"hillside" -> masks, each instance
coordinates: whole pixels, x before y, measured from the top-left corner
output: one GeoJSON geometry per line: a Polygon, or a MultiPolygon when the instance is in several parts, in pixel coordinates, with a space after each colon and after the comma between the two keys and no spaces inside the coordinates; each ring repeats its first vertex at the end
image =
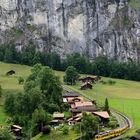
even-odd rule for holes
{"type": "MultiPolygon", "coordinates": [[[[105,98],[107,97],[109,100],[109,102],[110,106],[122,112],[132,119],[132,120],[134,123],[134,130],[140,128],[140,122],[139,117],[140,119],[140,113],[138,112],[140,104],[140,83],[138,82],[123,80],[115,79],[111,79],[117,82],[116,83],[115,85],[107,85],[109,84],[104,85],[100,83],[95,84],[93,88],[93,90],[83,91],[79,91],[80,83],[74,86],[67,86],[71,89],[79,92],[83,95],[91,99],[95,99],[100,103],[104,103],[105,98]]],[[[20,85],[18,83],[17,77],[20,76],[24,77],[25,79],[30,73],[30,71],[31,67],[26,66],[22,65],[10,64],[2,63],[1,61],[0,66],[0,83],[5,92],[4,93],[9,90],[11,91],[11,90],[15,91],[16,90],[22,90],[23,87],[20,85]],[[5,76],[5,73],[11,69],[15,70],[17,74],[15,76],[11,76],[9,77],[5,76]]],[[[3,101],[1,98],[0,115],[0,125],[2,124],[6,125],[6,122],[5,122],[7,118],[3,110],[3,101]]],[[[56,75],[57,75],[61,78],[61,82],[62,81],[64,73],[62,72],[55,71],[56,75]]],[[[101,80],[107,81],[111,78],[104,78],[101,80]]]]}

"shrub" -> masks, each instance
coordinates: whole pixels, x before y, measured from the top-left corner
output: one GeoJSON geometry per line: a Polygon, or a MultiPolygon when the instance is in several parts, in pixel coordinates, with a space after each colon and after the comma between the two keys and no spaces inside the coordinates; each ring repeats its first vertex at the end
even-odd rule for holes
{"type": "Polygon", "coordinates": [[[113,128],[113,129],[117,127],[118,124],[117,121],[110,121],[108,124],[109,127],[113,128]]]}
{"type": "Polygon", "coordinates": [[[110,79],[109,81],[108,79],[108,83],[109,85],[113,85],[117,82],[115,81],[114,81],[110,79]]]}
{"type": "Polygon", "coordinates": [[[137,128],[136,133],[140,134],[140,129],[138,129],[137,128]]]}
{"type": "Polygon", "coordinates": [[[18,83],[21,84],[25,83],[24,82],[24,78],[23,77],[19,77],[18,79],[18,83]]]}
{"type": "Polygon", "coordinates": [[[51,128],[50,127],[46,125],[46,126],[43,127],[42,132],[44,134],[49,134],[51,132],[51,128]]]}
{"type": "Polygon", "coordinates": [[[69,132],[69,128],[66,126],[64,126],[62,130],[64,135],[67,135],[69,132]]]}
{"type": "Polygon", "coordinates": [[[101,79],[100,83],[105,84],[103,85],[107,84],[107,82],[102,80],[101,79]]]}

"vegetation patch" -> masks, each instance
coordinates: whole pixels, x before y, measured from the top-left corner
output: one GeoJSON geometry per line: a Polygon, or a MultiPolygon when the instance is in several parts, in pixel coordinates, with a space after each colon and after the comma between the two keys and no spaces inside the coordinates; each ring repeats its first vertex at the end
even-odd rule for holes
{"type": "Polygon", "coordinates": [[[131,7],[134,9],[139,9],[140,7],[140,2],[137,0],[130,0],[130,2],[129,2],[131,7]]]}

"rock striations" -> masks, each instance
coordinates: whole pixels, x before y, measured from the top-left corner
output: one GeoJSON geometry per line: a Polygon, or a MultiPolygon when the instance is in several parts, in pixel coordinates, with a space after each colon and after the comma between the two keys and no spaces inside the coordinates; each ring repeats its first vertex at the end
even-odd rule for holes
{"type": "Polygon", "coordinates": [[[0,0],[0,44],[7,42],[13,42],[18,47],[27,46],[32,41],[36,45],[39,50],[55,51],[63,57],[68,53],[79,52],[87,56],[92,59],[101,54],[109,55],[108,56],[117,60],[122,61],[133,60],[140,63],[140,2],[136,0],[134,2],[130,2],[133,0],[0,0]]]}

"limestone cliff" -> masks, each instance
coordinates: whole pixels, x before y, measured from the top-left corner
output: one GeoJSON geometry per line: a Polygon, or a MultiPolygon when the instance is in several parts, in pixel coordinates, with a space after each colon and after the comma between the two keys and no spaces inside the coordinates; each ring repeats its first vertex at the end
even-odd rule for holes
{"type": "Polygon", "coordinates": [[[107,54],[108,56],[121,61],[126,61],[130,59],[140,62],[140,7],[138,6],[140,2],[136,0],[132,4],[131,0],[0,0],[0,44],[11,41],[15,43],[19,49],[23,46],[27,46],[31,40],[40,50],[55,51],[63,56],[64,56],[68,53],[79,52],[86,55],[90,58],[94,58],[100,54],[107,54]]]}

